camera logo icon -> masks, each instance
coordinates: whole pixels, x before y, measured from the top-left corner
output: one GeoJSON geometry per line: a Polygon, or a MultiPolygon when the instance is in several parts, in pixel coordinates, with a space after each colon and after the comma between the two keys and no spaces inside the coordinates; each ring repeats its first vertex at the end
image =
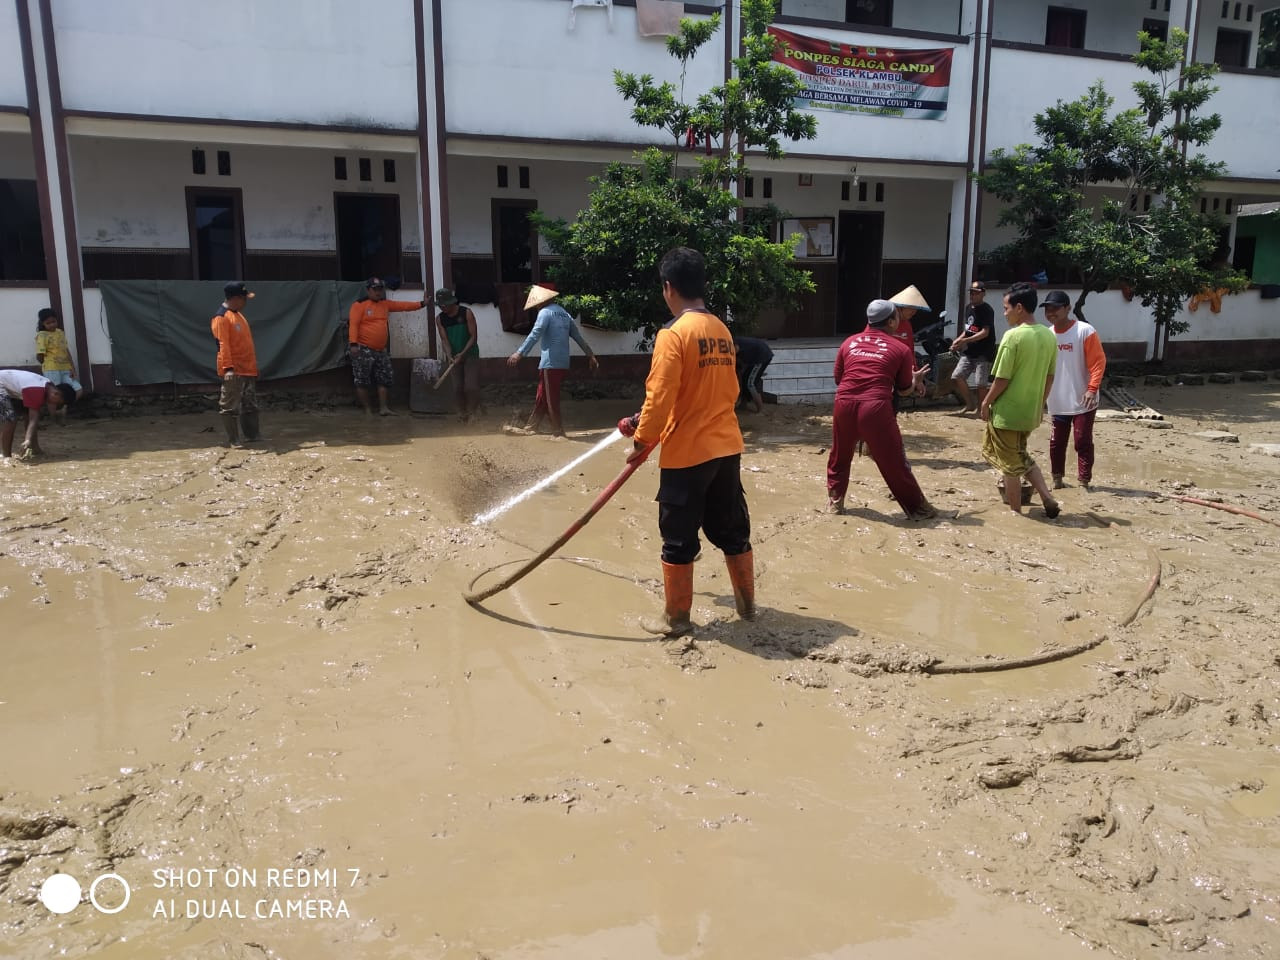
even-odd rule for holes
{"type": "MultiPolygon", "coordinates": [[[[131,887],[123,877],[116,873],[105,873],[94,879],[89,888],[89,901],[95,909],[104,914],[116,914],[125,909],[131,899],[131,887]],[[99,901],[99,888],[104,882],[108,885],[103,889],[104,900],[115,884],[122,888],[123,896],[118,905],[110,906],[99,901]]],[[[39,900],[50,912],[61,915],[71,913],[80,903],[83,891],[79,881],[69,874],[57,873],[47,878],[40,887],[39,900]]]]}

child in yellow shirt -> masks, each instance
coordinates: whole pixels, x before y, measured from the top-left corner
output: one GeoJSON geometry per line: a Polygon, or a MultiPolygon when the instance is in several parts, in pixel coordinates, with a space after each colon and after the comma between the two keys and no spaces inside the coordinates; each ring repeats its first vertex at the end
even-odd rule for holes
{"type": "MultiPolygon", "coordinates": [[[[42,308],[38,314],[37,334],[35,340],[37,361],[41,363],[43,376],[53,384],[67,384],[74,390],[76,399],[82,398],[84,391],[83,386],[75,377],[75,371],[68,343],[57,313],[52,308],[42,308]]],[[[59,423],[65,420],[65,405],[56,412],[59,423]]]]}

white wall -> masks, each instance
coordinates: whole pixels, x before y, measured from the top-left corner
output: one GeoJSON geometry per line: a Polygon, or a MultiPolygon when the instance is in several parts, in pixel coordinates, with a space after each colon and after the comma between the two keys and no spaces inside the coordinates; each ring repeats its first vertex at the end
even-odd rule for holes
{"type": "Polygon", "coordinates": [[[1148,3],[1137,0],[1054,0],[1050,3],[1031,0],[997,3],[993,33],[994,39],[1043,45],[1045,37],[1048,6],[1086,11],[1085,50],[1131,54],[1138,50],[1137,33],[1141,30],[1143,18],[1166,19],[1162,3],[1157,4],[1160,10],[1152,11],[1148,3]]]}
{"type": "Polygon", "coordinates": [[[185,187],[242,188],[246,248],[254,250],[335,250],[336,228],[333,206],[333,193],[393,193],[399,195],[402,244],[406,252],[418,250],[416,167],[413,155],[240,145],[228,146],[214,142],[133,141],[74,137],[70,138],[80,240],[87,247],[133,247],[188,248],[189,242],[185,187]],[[231,176],[216,175],[216,151],[221,148],[231,151],[231,176]],[[191,149],[205,148],[207,174],[199,176],[192,173],[191,149]],[[370,156],[374,181],[359,182],[357,157],[370,156]],[[334,154],[347,156],[348,180],[334,180],[334,154]],[[382,183],[383,158],[396,160],[396,184],[382,183]]]}
{"type": "Polygon", "coordinates": [[[272,0],[269,4],[252,0],[110,0],[58,0],[53,4],[63,101],[67,109],[200,117],[401,127],[416,127],[417,109],[413,0],[272,0]]]}
{"type": "MultiPolygon", "coordinates": [[[[636,30],[634,8],[614,8],[612,28],[603,9],[579,8],[574,31],[568,31],[569,3],[549,0],[455,0],[446,4],[442,18],[447,126],[451,133],[501,134],[506,136],[634,143],[660,141],[654,130],[637,126],[630,118],[630,106],[613,88],[613,69],[654,76],[658,82],[680,83],[679,62],[667,55],[663,37],[641,38],[636,30]]],[[[689,101],[723,79],[723,27],[690,63],[684,97],[689,101]]]]}
{"type": "Polygon", "coordinates": [[[495,157],[450,156],[448,160],[450,235],[451,252],[455,254],[492,255],[492,200],[534,200],[542,213],[572,221],[588,203],[591,186],[587,179],[602,172],[603,164],[521,158],[518,145],[512,145],[514,154],[495,157]],[[500,164],[508,166],[509,186],[504,189],[497,187],[496,167],[500,164]],[[528,166],[530,170],[530,189],[519,189],[518,166],[528,166]]]}
{"type": "MultiPolygon", "coordinates": [[[[1258,290],[1249,290],[1237,295],[1223,297],[1221,313],[1213,314],[1207,304],[1201,304],[1195,313],[1183,308],[1176,318],[1191,324],[1187,334],[1171,338],[1171,342],[1275,339],[1280,332],[1280,300],[1262,300],[1258,290]]],[[[1090,295],[1083,306],[1088,322],[1097,328],[1105,346],[1107,342],[1142,342],[1148,344],[1147,357],[1154,334],[1154,324],[1150,308],[1143,307],[1138,297],[1126,302],[1119,290],[1110,290],[1090,295]]],[[[1003,329],[998,307],[1003,291],[994,289],[987,298],[997,310],[997,327],[1003,329]]],[[[1065,288],[1074,303],[1080,288],[1065,288]]]]}
{"type": "MultiPolygon", "coordinates": [[[[34,340],[36,333],[36,316],[40,309],[50,306],[50,298],[47,288],[0,288],[0,368],[27,366],[37,366],[34,340]]],[[[75,342],[74,333],[69,318],[66,322],[66,333],[73,357],[75,356],[75,342]]]]}
{"type": "Polygon", "coordinates": [[[1221,114],[1223,125],[1203,151],[1210,159],[1227,163],[1226,176],[1275,180],[1280,166],[1280,126],[1277,122],[1277,115],[1280,111],[1280,77],[1229,73],[1220,73],[1212,80],[1219,90],[1207,104],[1204,112],[1221,114]]]}
{"type": "Polygon", "coordinates": [[[1250,33],[1249,66],[1256,64],[1261,12],[1275,5],[1255,0],[1246,0],[1242,3],[1240,17],[1236,19],[1236,5],[1234,0],[1230,4],[1227,18],[1222,18],[1222,5],[1220,0],[1200,0],[1199,31],[1195,60],[1209,63],[1214,58],[1219,28],[1250,33]],[[1244,10],[1251,5],[1254,9],[1253,21],[1246,20],[1244,10]]]}
{"type": "Polygon", "coordinates": [[[0,105],[9,106],[27,106],[27,98],[20,42],[18,33],[16,4],[12,2],[0,3],[0,105]]]}
{"type": "MultiPolygon", "coordinates": [[[[817,139],[783,146],[790,153],[795,153],[954,162],[966,162],[967,152],[973,51],[971,45],[956,45],[912,39],[894,45],[895,50],[952,48],[953,52],[948,107],[943,120],[918,120],[849,114],[820,109],[812,111],[818,122],[817,139]]],[[[792,30],[799,34],[849,45],[883,47],[886,36],[834,28],[806,26],[792,30]]]]}
{"type": "Polygon", "coordinates": [[[988,151],[997,147],[1008,149],[1022,143],[1037,143],[1038,139],[1034,126],[1034,117],[1058,100],[1071,101],[1083,95],[1095,80],[1102,79],[1108,93],[1115,98],[1114,111],[1138,106],[1132,87],[1133,82],[1150,76],[1131,63],[1041,52],[1001,49],[993,49],[991,61],[990,110],[987,140],[988,151]]]}
{"type": "MultiPolygon", "coordinates": [[[[895,6],[893,28],[906,29],[952,34],[957,34],[961,5],[960,0],[912,0],[908,3],[900,3],[895,6]]],[[[781,15],[844,22],[846,0],[781,0],[781,15]]]]}

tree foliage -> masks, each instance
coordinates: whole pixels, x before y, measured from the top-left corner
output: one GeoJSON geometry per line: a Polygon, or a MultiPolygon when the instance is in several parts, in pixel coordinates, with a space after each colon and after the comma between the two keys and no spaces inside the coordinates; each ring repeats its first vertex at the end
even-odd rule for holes
{"type": "Polygon", "coordinates": [[[999,222],[1017,228],[1016,240],[987,254],[993,258],[1035,263],[1054,273],[1064,273],[1083,287],[1073,311],[1082,320],[1087,296],[1116,284],[1128,289],[1153,311],[1157,351],[1162,333],[1182,333],[1189,326],[1177,317],[1181,302],[1210,286],[1241,290],[1247,279],[1217,260],[1220,232],[1226,223],[1216,214],[1200,211],[1203,186],[1223,174],[1224,165],[1193,151],[1211,141],[1222,123],[1218,114],[1204,115],[1203,109],[1217,89],[1211,82],[1217,65],[1184,62],[1187,33],[1174,28],[1167,43],[1142,32],[1135,62],[1153,76],[1132,84],[1140,106],[1113,113],[1114,101],[1099,80],[1077,101],[1058,102],[1034,118],[1041,143],[994,151],[987,172],[977,178],[982,187],[1006,203],[999,222]],[[1102,198],[1086,195],[1086,188],[1103,188],[1102,198]]]}
{"type": "Polygon", "coordinates": [[[637,124],[666,132],[671,144],[639,152],[633,163],[612,163],[593,183],[589,204],[572,223],[534,212],[530,217],[561,261],[550,271],[568,308],[604,328],[640,332],[647,342],[667,318],[657,279],[657,264],[665,251],[678,244],[699,249],[708,260],[708,306],[747,324],[767,305],[795,303],[800,294],[814,289],[809,273],[793,265],[792,245],[770,241],[781,212],[774,208],[754,209],[744,216],[733,188],[750,173],[741,157],[748,148],[762,149],[770,158],[783,156],[782,142],[816,137],[816,120],[792,105],[801,85],[794,73],[771,61],[775,41],[767,33],[778,0],[742,0],[743,54],[734,60],[735,76],[689,102],[683,93],[687,70],[692,58],[721,28],[719,14],[704,20],[682,19],[679,34],[667,39],[667,51],[680,64],[680,83],[656,82],[653,76],[615,71],[614,82],[637,124]],[[681,155],[691,146],[700,150],[693,165],[681,165],[681,155]]]}

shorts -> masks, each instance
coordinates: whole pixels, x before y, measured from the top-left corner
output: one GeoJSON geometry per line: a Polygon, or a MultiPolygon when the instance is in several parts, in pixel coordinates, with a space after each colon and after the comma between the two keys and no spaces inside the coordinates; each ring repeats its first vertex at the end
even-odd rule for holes
{"type": "Polygon", "coordinates": [[[56,385],[61,384],[65,384],[69,385],[79,394],[83,389],[82,384],[73,377],[71,371],[67,370],[47,370],[42,372],[42,375],[52,383],[56,385]]]}
{"type": "Polygon", "coordinates": [[[987,386],[990,382],[990,373],[993,361],[987,358],[979,358],[963,355],[959,359],[952,373],[952,379],[959,380],[964,380],[972,387],[987,386]]]}
{"type": "Polygon", "coordinates": [[[1003,475],[1022,477],[1037,465],[1027,452],[1027,443],[1031,431],[1020,431],[996,429],[987,421],[982,448],[982,455],[986,461],[1003,475]]]}
{"type": "Polygon", "coordinates": [[[11,422],[19,419],[19,411],[21,408],[24,418],[26,409],[34,409],[38,410],[44,405],[46,398],[46,389],[42,387],[27,387],[22,390],[21,403],[16,405],[15,399],[4,392],[0,391],[0,422],[11,422]]]}
{"type": "Polygon", "coordinates": [[[367,387],[371,385],[389,388],[392,384],[392,367],[389,351],[376,351],[362,344],[358,344],[356,353],[351,359],[354,383],[358,387],[367,387]]]}

